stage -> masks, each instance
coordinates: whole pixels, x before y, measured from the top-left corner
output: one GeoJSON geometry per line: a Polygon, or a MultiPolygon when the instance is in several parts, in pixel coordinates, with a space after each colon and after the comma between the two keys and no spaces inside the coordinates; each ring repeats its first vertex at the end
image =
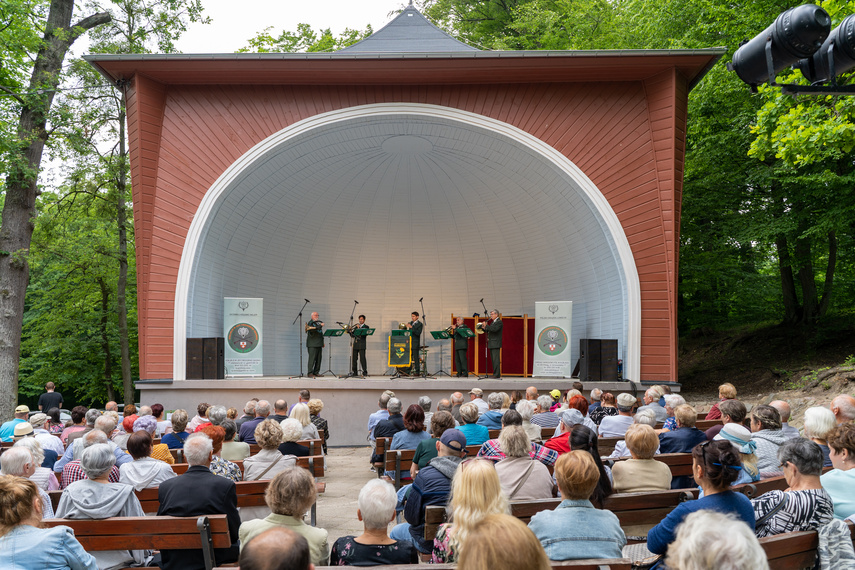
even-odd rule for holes
{"type": "MultiPolygon", "coordinates": [[[[418,396],[427,395],[434,401],[430,411],[436,411],[437,402],[458,390],[464,394],[465,401],[469,401],[468,391],[476,387],[483,390],[485,399],[490,392],[503,391],[509,394],[516,390],[524,392],[527,387],[536,386],[542,395],[556,388],[564,392],[572,388],[573,379],[563,379],[528,377],[508,377],[500,379],[454,378],[392,378],[388,376],[370,376],[364,379],[325,377],[311,379],[306,377],[267,376],[256,378],[232,378],[216,380],[137,381],[136,386],[141,392],[140,404],[161,403],[167,411],[184,408],[192,418],[199,403],[219,404],[237,408],[242,416],[243,405],[254,396],[272,402],[283,398],[291,405],[296,402],[300,389],[310,389],[313,398],[319,398],[325,403],[321,416],[328,421],[330,428],[329,446],[353,446],[366,444],[368,416],[379,408],[377,404],[380,394],[390,388],[406,407],[417,402],[418,396]]],[[[624,392],[635,393],[640,397],[643,389],[637,384],[626,382],[589,382],[585,384],[585,396],[593,387],[615,393],[624,392]]]]}

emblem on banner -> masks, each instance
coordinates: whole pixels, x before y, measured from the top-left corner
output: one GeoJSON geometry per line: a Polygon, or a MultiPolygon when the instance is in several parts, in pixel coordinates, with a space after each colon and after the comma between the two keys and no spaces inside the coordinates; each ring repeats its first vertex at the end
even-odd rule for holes
{"type": "Polygon", "coordinates": [[[555,304],[550,304],[552,305],[549,305],[548,309],[550,312],[550,313],[554,314],[559,310],[559,306],[555,304]]]}
{"type": "Polygon", "coordinates": [[[240,301],[238,304],[239,308],[243,311],[244,311],[249,307],[249,303],[246,301],[240,301]]]}
{"type": "Polygon", "coordinates": [[[251,325],[247,323],[238,323],[229,330],[228,337],[228,341],[233,350],[240,353],[248,353],[255,349],[258,345],[259,336],[257,330],[251,325]]]}
{"type": "Polygon", "coordinates": [[[568,340],[567,335],[563,329],[555,326],[551,326],[543,329],[540,333],[537,340],[537,344],[541,352],[549,356],[556,356],[564,351],[568,345],[568,340]]]}

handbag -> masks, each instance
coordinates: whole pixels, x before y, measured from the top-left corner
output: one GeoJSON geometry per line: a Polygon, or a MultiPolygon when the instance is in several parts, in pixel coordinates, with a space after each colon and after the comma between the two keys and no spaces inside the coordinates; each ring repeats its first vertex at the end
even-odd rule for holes
{"type": "Polygon", "coordinates": [[[622,553],[624,557],[631,559],[632,570],[647,570],[652,568],[661,562],[664,558],[665,554],[655,554],[649,551],[647,547],[647,542],[627,545],[623,548],[622,553]]]}

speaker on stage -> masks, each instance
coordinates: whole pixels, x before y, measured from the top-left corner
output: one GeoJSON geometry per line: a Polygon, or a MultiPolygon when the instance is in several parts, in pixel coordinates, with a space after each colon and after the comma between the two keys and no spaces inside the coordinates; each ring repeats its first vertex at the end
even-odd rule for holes
{"type": "Polygon", "coordinates": [[[617,381],[617,339],[580,339],[580,348],[579,377],[582,382],[589,381],[617,381]]]}
{"type": "Polygon", "coordinates": [[[188,338],[186,345],[186,379],[224,379],[224,337],[214,337],[212,338],[188,338]]]}
{"type": "Polygon", "coordinates": [[[186,379],[204,379],[204,338],[186,338],[186,379]]]}

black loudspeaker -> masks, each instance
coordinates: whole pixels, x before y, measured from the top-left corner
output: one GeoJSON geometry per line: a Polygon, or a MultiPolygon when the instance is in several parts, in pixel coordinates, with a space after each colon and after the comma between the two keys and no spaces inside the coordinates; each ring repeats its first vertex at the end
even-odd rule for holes
{"type": "Polygon", "coordinates": [[[186,338],[186,379],[204,379],[204,339],[200,338],[186,338]]]}
{"type": "Polygon", "coordinates": [[[583,382],[588,381],[617,381],[617,339],[580,339],[579,379],[583,382]]]}
{"type": "Polygon", "coordinates": [[[203,370],[205,379],[224,379],[224,337],[215,337],[213,338],[203,338],[204,352],[203,354],[204,360],[203,370]]]}

